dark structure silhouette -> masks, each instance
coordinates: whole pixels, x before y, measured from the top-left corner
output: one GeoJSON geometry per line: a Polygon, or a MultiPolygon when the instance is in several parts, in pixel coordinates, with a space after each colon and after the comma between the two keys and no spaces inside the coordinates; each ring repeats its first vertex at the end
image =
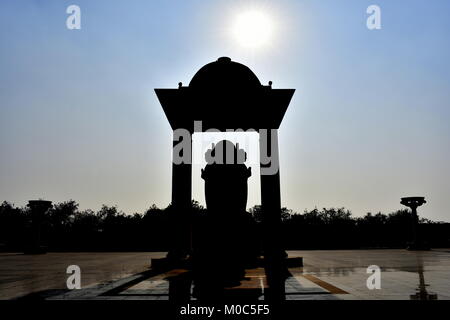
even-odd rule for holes
{"type": "Polygon", "coordinates": [[[244,150],[240,149],[238,143],[236,146],[230,141],[224,140],[215,145],[213,144],[212,149],[208,150],[206,155],[207,165],[202,171],[201,177],[205,180],[205,195],[207,210],[221,216],[225,214],[231,215],[246,212],[247,197],[248,193],[247,180],[251,175],[251,168],[247,168],[244,162],[246,159],[246,154],[244,150]]]}
{"type": "MultiPolygon", "coordinates": [[[[201,130],[214,129],[222,131],[229,129],[254,130],[260,133],[260,155],[270,154],[271,163],[261,163],[262,170],[273,165],[278,166],[278,142],[277,132],[295,90],[291,89],[273,89],[271,81],[267,86],[262,85],[257,77],[248,67],[232,61],[227,57],[223,57],[202,67],[195,75],[187,87],[180,83],[177,89],[154,89],[171,126],[174,131],[180,129],[190,131],[190,141],[185,141],[191,146],[193,133],[198,130],[195,121],[201,121],[201,130]],[[261,143],[261,133],[265,133],[266,140],[261,143]]],[[[273,174],[261,174],[261,195],[263,218],[263,248],[269,285],[273,290],[284,294],[284,285],[282,286],[283,265],[286,254],[283,249],[280,235],[281,219],[280,174],[277,166],[273,174]]],[[[192,154],[190,159],[181,163],[173,160],[172,173],[172,199],[174,240],[167,258],[175,263],[184,260],[192,253],[190,227],[188,212],[192,197],[192,154]]],[[[210,167],[204,172],[206,184],[211,184],[207,176],[214,175],[215,169],[210,167]]],[[[229,185],[227,190],[220,189],[219,192],[231,192],[236,186],[229,185]]],[[[178,137],[174,134],[174,148],[178,143],[178,137]]],[[[216,190],[208,196],[210,204],[216,190]]],[[[216,189],[210,186],[206,192],[216,189]]],[[[236,211],[239,201],[236,200],[236,211]]],[[[242,188],[242,184],[236,188],[242,188]]]]}
{"type": "MultiPolygon", "coordinates": [[[[223,57],[202,67],[195,75],[188,86],[184,86],[180,83],[177,89],[154,89],[173,130],[182,129],[188,130],[192,135],[195,131],[194,121],[201,121],[203,130],[214,128],[223,131],[227,129],[240,129],[244,130],[253,129],[259,132],[263,129],[275,129],[267,131],[268,150],[272,150],[272,162],[278,163],[278,143],[277,132],[295,90],[291,89],[273,89],[271,83],[266,86],[262,85],[256,76],[249,68],[226,57],[223,57]]],[[[192,169],[191,162],[178,164],[173,161],[172,170],[172,199],[173,213],[174,239],[168,258],[177,261],[184,259],[191,253],[188,210],[192,199],[192,169]]],[[[284,252],[281,247],[279,232],[281,224],[280,176],[278,169],[274,175],[261,175],[261,195],[265,229],[263,233],[264,239],[264,254],[267,259],[284,259],[284,252]]],[[[263,169],[271,164],[261,163],[263,169]]],[[[179,142],[174,136],[174,146],[179,142]]]]}
{"type": "Polygon", "coordinates": [[[246,211],[247,197],[247,180],[251,175],[251,169],[244,164],[246,157],[245,151],[236,146],[231,141],[223,140],[206,152],[207,165],[202,171],[202,177],[205,181],[205,195],[207,207],[207,213],[204,221],[194,234],[193,256],[194,270],[194,295],[200,299],[222,299],[224,294],[223,288],[237,286],[245,273],[245,268],[254,265],[259,255],[258,244],[255,240],[255,226],[246,211]]]}
{"type": "Polygon", "coordinates": [[[412,212],[411,213],[411,221],[412,239],[408,246],[408,250],[430,250],[429,246],[424,242],[418,229],[419,227],[419,220],[417,212],[417,207],[418,207],[426,203],[424,197],[402,197],[400,203],[410,208],[412,212]]]}
{"type": "Polygon", "coordinates": [[[45,214],[52,206],[52,201],[42,200],[30,200],[28,203],[28,207],[30,208],[31,218],[31,229],[28,235],[29,239],[24,251],[27,254],[42,254],[47,252],[47,248],[41,244],[41,238],[42,226],[45,214]]]}

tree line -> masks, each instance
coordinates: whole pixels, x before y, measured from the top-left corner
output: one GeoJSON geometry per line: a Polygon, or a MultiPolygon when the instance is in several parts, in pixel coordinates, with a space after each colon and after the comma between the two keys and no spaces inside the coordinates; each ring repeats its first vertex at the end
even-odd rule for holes
{"type": "MultiPolygon", "coordinates": [[[[99,211],[79,210],[79,205],[74,199],[54,204],[46,213],[41,225],[42,243],[53,251],[168,251],[172,229],[170,219],[171,205],[160,209],[154,204],[143,213],[126,214],[114,206],[103,205],[99,211]]],[[[369,248],[404,248],[411,239],[411,213],[407,210],[400,210],[387,214],[379,213],[375,214],[369,213],[362,217],[353,217],[351,211],[344,208],[329,208],[306,210],[301,214],[287,208],[283,208],[281,214],[284,246],[288,249],[346,249],[369,248]]],[[[0,250],[19,251],[25,246],[31,232],[31,213],[29,207],[17,207],[5,200],[0,206],[0,250]]],[[[421,218],[419,225],[420,236],[433,247],[450,247],[450,223],[436,222],[421,218]]],[[[192,206],[189,215],[193,224],[199,223],[206,216],[206,209],[196,201],[192,201],[192,206]]],[[[257,230],[261,230],[262,214],[260,206],[255,206],[246,213],[253,222],[257,230]]]]}

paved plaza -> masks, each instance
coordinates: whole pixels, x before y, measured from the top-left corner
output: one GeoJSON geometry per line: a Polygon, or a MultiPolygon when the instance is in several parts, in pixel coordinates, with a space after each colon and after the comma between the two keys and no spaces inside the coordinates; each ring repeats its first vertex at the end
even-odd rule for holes
{"type": "MultiPolygon", "coordinates": [[[[303,257],[304,267],[289,268],[290,274],[285,283],[286,300],[332,300],[379,299],[396,300],[427,299],[450,300],[450,249],[437,249],[430,251],[411,251],[397,250],[374,250],[288,251],[290,257],[303,257]],[[369,290],[365,282],[371,274],[367,273],[367,268],[373,265],[379,266],[381,270],[381,288],[369,290]]],[[[177,269],[157,273],[149,267],[151,259],[165,257],[165,252],[116,252],[114,253],[50,253],[43,255],[28,255],[9,253],[0,253],[0,299],[13,299],[27,297],[52,299],[126,300],[168,300],[173,293],[174,283],[180,283],[179,279],[189,279],[189,270],[177,269]],[[66,283],[67,277],[66,270],[69,265],[78,265],[81,269],[81,290],[67,290],[66,283]]],[[[245,278],[238,286],[226,289],[234,292],[253,291],[258,292],[257,299],[264,300],[264,291],[268,288],[264,268],[256,267],[246,270],[245,278]]],[[[192,294],[192,287],[189,282],[186,290],[192,294]]],[[[191,301],[195,299],[191,294],[191,301]]]]}

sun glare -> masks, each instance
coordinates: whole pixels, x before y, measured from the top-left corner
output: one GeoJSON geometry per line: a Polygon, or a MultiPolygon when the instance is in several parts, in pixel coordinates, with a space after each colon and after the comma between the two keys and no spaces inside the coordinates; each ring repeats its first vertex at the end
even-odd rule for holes
{"type": "Polygon", "coordinates": [[[261,11],[245,11],[238,14],[235,19],[232,29],[233,36],[241,46],[249,48],[260,48],[269,44],[273,35],[273,22],[268,15],[261,11]]]}

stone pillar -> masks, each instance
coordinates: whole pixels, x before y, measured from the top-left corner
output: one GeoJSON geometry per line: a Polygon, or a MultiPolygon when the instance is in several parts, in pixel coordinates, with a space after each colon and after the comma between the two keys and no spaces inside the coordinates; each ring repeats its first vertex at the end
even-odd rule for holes
{"type": "Polygon", "coordinates": [[[267,156],[271,158],[271,163],[265,164],[262,160],[260,164],[261,172],[260,180],[261,188],[261,203],[263,219],[263,246],[267,279],[269,287],[267,291],[268,300],[275,302],[284,300],[285,294],[285,285],[284,283],[286,271],[285,259],[287,256],[283,248],[281,233],[281,204],[280,179],[278,141],[278,130],[267,130],[267,134],[260,134],[260,160],[267,156]],[[267,169],[268,174],[264,174],[264,169],[267,169]],[[264,145],[268,147],[264,151],[264,145]],[[271,165],[277,165],[270,169],[271,165]],[[267,138],[266,143],[263,140],[267,138]]]}
{"type": "Polygon", "coordinates": [[[281,242],[279,238],[281,223],[281,205],[280,184],[279,163],[278,140],[277,130],[267,130],[267,134],[260,134],[260,159],[267,157],[271,157],[271,163],[266,164],[261,160],[260,166],[261,170],[260,182],[261,188],[261,205],[263,217],[263,224],[264,236],[263,243],[265,254],[273,254],[281,250],[281,242]],[[264,169],[266,169],[270,174],[264,174],[264,169]],[[266,145],[268,150],[264,150],[264,145],[266,145]],[[277,167],[268,168],[274,165],[275,163],[277,167]],[[267,143],[264,143],[263,139],[267,139],[267,143]]]}
{"type": "Polygon", "coordinates": [[[411,220],[412,240],[412,245],[415,247],[419,246],[420,242],[420,240],[418,237],[418,228],[419,220],[417,212],[417,206],[411,206],[411,220]]]}
{"type": "Polygon", "coordinates": [[[412,212],[411,213],[411,219],[412,237],[411,241],[408,245],[408,250],[428,250],[430,249],[426,243],[425,243],[421,237],[418,229],[419,227],[419,219],[417,213],[417,207],[418,207],[426,203],[425,198],[423,197],[402,197],[400,203],[410,208],[412,212]]]}
{"type": "Polygon", "coordinates": [[[52,206],[52,202],[44,200],[29,200],[28,205],[26,205],[30,208],[31,220],[31,228],[29,236],[29,241],[24,251],[29,254],[39,254],[46,253],[46,247],[41,246],[41,227],[43,222],[45,218],[45,214],[52,206]]]}
{"type": "MultiPolygon", "coordinates": [[[[170,212],[170,222],[171,233],[169,253],[167,257],[173,261],[179,261],[185,259],[191,250],[191,221],[190,217],[192,197],[192,152],[190,154],[189,163],[175,164],[172,158],[172,206],[170,212]]],[[[189,143],[191,150],[192,151],[192,134],[189,143]]],[[[179,142],[174,139],[173,143],[174,148],[179,142]]]]}

